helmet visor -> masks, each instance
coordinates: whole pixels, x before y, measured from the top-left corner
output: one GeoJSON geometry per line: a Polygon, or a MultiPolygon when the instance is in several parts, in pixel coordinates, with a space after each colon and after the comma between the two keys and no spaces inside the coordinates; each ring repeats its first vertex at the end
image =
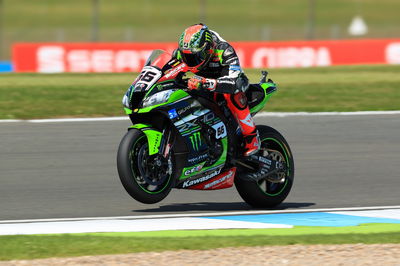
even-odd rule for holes
{"type": "Polygon", "coordinates": [[[181,53],[183,61],[190,67],[193,67],[199,65],[204,62],[206,58],[205,57],[204,55],[205,53],[201,51],[202,52],[192,53],[181,53]]]}
{"type": "Polygon", "coordinates": [[[208,59],[210,55],[209,53],[210,45],[206,42],[201,48],[183,49],[182,50],[181,55],[184,62],[190,67],[198,66],[208,59]]]}

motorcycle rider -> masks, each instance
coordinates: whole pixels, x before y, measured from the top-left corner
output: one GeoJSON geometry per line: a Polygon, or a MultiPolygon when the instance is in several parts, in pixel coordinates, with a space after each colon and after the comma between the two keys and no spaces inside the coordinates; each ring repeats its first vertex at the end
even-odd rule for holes
{"type": "Polygon", "coordinates": [[[228,107],[239,125],[242,132],[244,143],[244,156],[249,156],[255,153],[259,150],[260,142],[257,130],[250,112],[245,92],[248,87],[248,80],[241,68],[238,57],[234,49],[230,44],[220,37],[218,33],[208,29],[206,25],[199,23],[189,27],[180,35],[178,48],[173,53],[174,58],[187,64],[195,75],[188,80],[188,88],[192,90],[204,89],[214,93],[218,93],[222,94],[226,101],[228,107]]]}

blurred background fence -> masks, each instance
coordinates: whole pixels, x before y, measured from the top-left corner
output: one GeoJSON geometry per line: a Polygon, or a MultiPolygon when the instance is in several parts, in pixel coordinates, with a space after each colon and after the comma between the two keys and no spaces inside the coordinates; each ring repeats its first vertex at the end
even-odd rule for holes
{"type": "Polygon", "coordinates": [[[0,0],[0,60],[10,60],[11,45],[16,42],[128,42],[177,41],[178,37],[186,26],[202,21],[229,41],[288,40],[378,38],[398,38],[400,34],[400,0],[228,0],[88,0],[0,0]],[[355,36],[350,34],[348,29],[355,16],[361,16],[369,30],[364,34],[355,36]]]}

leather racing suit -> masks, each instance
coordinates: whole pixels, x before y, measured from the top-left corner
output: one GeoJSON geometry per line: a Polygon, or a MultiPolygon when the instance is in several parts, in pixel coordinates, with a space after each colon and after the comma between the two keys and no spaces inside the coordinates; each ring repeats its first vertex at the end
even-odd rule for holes
{"type": "MultiPolygon", "coordinates": [[[[212,88],[208,88],[211,92],[223,94],[228,107],[234,116],[241,129],[244,139],[245,156],[249,156],[259,149],[259,140],[257,131],[249,109],[247,99],[244,93],[248,87],[248,80],[241,68],[238,57],[234,49],[230,44],[220,37],[218,33],[210,30],[214,44],[214,52],[208,62],[197,72],[195,74],[205,78],[214,82],[212,88]]],[[[178,49],[173,52],[173,58],[179,60],[181,59],[180,51],[178,49]]]]}

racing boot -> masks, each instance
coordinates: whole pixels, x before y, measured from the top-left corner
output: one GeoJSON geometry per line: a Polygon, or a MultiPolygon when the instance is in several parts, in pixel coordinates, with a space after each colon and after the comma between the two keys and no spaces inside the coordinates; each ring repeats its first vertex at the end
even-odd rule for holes
{"type": "Polygon", "coordinates": [[[249,109],[246,96],[243,92],[240,92],[236,94],[224,94],[225,100],[226,98],[227,105],[230,110],[238,123],[243,135],[244,145],[244,156],[249,156],[255,153],[259,150],[260,143],[258,133],[249,109]]]}
{"type": "Polygon", "coordinates": [[[244,149],[244,156],[250,156],[254,154],[258,151],[260,147],[260,143],[258,131],[256,129],[254,132],[247,135],[243,135],[244,149]]]}

